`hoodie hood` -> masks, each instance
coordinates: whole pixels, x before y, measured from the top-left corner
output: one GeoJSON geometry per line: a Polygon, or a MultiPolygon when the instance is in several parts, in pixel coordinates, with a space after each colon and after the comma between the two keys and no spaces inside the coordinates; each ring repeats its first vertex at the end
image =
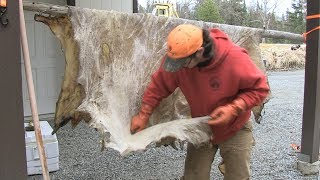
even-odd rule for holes
{"type": "Polygon", "coordinates": [[[222,63],[225,58],[230,50],[234,45],[230,39],[227,34],[226,34],[222,31],[216,28],[215,28],[208,30],[210,31],[210,35],[213,40],[214,55],[212,59],[210,64],[208,66],[200,68],[203,70],[207,70],[212,69],[219,65],[221,63],[222,63]]]}

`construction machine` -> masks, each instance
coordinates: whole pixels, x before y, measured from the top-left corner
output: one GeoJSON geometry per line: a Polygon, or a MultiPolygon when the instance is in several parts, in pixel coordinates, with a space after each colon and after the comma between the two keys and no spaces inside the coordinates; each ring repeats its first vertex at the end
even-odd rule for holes
{"type": "Polygon", "coordinates": [[[152,14],[156,16],[174,17],[179,18],[179,17],[176,10],[176,4],[175,0],[174,1],[164,0],[156,0],[158,1],[154,1],[152,14]]]}

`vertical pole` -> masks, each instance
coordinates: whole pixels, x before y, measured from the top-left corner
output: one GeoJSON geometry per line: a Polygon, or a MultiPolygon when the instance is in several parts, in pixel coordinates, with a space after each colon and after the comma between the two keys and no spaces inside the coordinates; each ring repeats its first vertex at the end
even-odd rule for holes
{"type": "MultiPolygon", "coordinates": [[[[306,54],[305,77],[304,102],[303,117],[302,128],[301,149],[301,153],[299,156],[299,160],[304,162],[311,163],[318,161],[319,151],[320,121],[320,66],[319,59],[320,51],[319,47],[320,43],[319,37],[320,33],[319,30],[317,30],[307,35],[306,40],[306,54]]],[[[307,16],[319,14],[320,10],[320,5],[319,0],[307,0],[307,16]]],[[[320,25],[320,18],[307,20],[307,28],[306,33],[310,30],[315,28],[320,25]]]]}
{"type": "Polygon", "coordinates": [[[27,172],[26,153],[25,144],[24,125],[22,92],[21,71],[20,37],[19,26],[19,14],[18,1],[14,1],[8,0],[6,13],[1,18],[4,20],[8,19],[8,24],[4,27],[0,22],[0,80],[1,84],[0,93],[0,112],[1,116],[0,137],[0,180],[18,179],[17,180],[27,179],[27,172]]]}
{"type": "Polygon", "coordinates": [[[19,0],[19,4],[20,26],[20,30],[22,47],[24,60],[25,64],[25,68],[27,83],[31,109],[32,113],[32,117],[34,125],[36,139],[37,143],[38,151],[40,158],[43,175],[44,180],[50,180],[47,164],[43,143],[41,131],[39,119],[37,107],[34,87],[32,75],[31,64],[30,60],[28,44],[27,39],[25,23],[24,15],[23,6],[22,0],[19,0]]]}
{"type": "Polygon", "coordinates": [[[138,0],[133,0],[133,13],[138,13],[138,0]]]}
{"type": "Polygon", "coordinates": [[[76,5],[75,0],[67,0],[67,5],[71,6],[75,6],[76,5]]]}

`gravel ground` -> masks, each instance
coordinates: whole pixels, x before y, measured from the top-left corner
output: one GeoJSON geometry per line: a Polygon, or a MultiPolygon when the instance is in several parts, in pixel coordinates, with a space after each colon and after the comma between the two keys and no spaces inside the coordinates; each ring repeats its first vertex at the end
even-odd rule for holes
{"type": "MultiPolygon", "coordinates": [[[[59,143],[60,161],[60,170],[56,172],[51,172],[50,177],[54,180],[96,180],[115,179],[158,180],[179,179],[183,172],[184,161],[186,153],[186,149],[178,151],[168,147],[155,148],[151,147],[142,153],[135,153],[126,157],[122,157],[115,151],[111,149],[101,152],[100,149],[98,133],[83,123],[71,130],[70,124],[60,129],[57,134],[59,143]]],[[[318,179],[318,175],[308,176],[304,176],[296,169],[297,153],[290,146],[291,142],[300,145],[303,102],[304,76],[304,70],[299,71],[277,72],[273,72],[269,73],[269,79],[273,97],[265,106],[265,113],[261,124],[254,123],[254,132],[256,143],[254,147],[252,159],[252,179],[257,180],[267,180],[318,179]]],[[[223,178],[218,170],[217,165],[221,160],[218,154],[212,167],[211,178],[219,180],[223,178]]],[[[35,180],[42,179],[41,175],[28,176],[28,180],[35,180]]]]}

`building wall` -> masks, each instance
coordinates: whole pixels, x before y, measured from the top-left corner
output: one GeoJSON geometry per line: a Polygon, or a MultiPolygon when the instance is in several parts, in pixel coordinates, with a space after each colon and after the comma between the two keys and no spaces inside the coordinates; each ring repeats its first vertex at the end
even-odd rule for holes
{"type": "Polygon", "coordinates": [[[133,0],[76,0],[76,6],[87,8],[98,9],[109,10],[113,10],[123,12],[132,13],[133,11],[133,0]]]}
{"type": "MultiPolygon", "coordinates": [[[[64,55],[61,49],[60,43],[47,26],[33,20],[34,12],[25,11],[25,16],[29,48],[31,61],[33,78],[36,92],[37,104],[39,114],[51,114],[55,112],[55,106],[59,95],[64,73],[64,55]]],[[[75,0],[76,6],[85,8],[89,8],[105,10],[112,10],[130,13],[133,13],[133,0],[75,0]]],[[[24,110],[24,116],[31,116],[31,111],[29,98],[26,81],[25,82],[24,64],[23,60],[21,61],[22,71],[23,102],[24,110]]],[[[33,0],[33,2],[40,2],[59,5],[67,5],[67,0],[33,0]]]]}

